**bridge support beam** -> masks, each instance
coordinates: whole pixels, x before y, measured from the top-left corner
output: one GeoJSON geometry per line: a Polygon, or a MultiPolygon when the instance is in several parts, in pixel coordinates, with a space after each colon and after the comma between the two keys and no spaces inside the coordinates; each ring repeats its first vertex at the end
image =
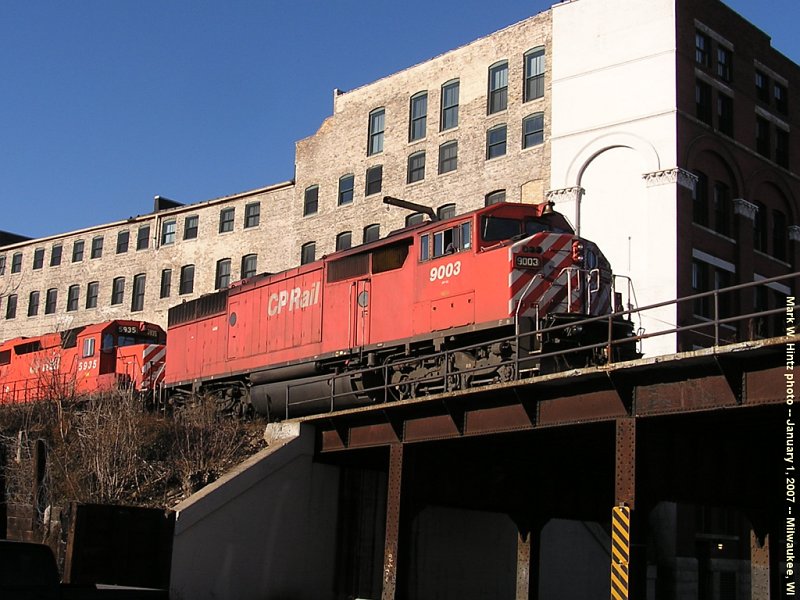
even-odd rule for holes
{"type": "Polygon", "coordinates": [[[759,539],[755,531],[751,531],[750,535],[751,547],[751,600],[769,600],[770,596],[770,566],[769,535],[764,536],[763,541],[759,539]]]}
{"type": "Polygon", "coordinates": [[[394,600],[396,592],[399,541],[403,461],[403,446],[400,442],[390,446],[386,519],[385,545],[384,552],[382,600],[394,600]]]}
{"type": "Polygon", "coordinates": [[[612,509],[611,522],[611,545],[610,596],[612,600],[629,600],[629,576],[631,569],[631,533],[632,515],[635,505],[636,423],[634,417],[616,419],[615,429],[615,505],[612,509]]]}
{"type": "Polygon", "coordinates": [[[542,527],[537,525],[525,536],[520,532],[518,536],[517,551],[517,572],[515,600],[537,600],[539,585],[539,566],[541,546],[541,537],[542,527]]]}

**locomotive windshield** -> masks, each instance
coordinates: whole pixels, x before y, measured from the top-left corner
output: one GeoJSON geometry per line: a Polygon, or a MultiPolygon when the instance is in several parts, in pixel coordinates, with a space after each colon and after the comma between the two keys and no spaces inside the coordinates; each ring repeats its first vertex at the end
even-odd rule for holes
{"type": "Polygon", "coordinates": [[[566,233],[562,228],[555,227],[537,219],[527,218],[523,220],[505,217],[500,217],[488,215],[482,218],[481,228],[483,241],[490,242],[498,242],[508,240],[517,237],[526,237],[541,232],[548,231],[558,233],[566,233]]]}

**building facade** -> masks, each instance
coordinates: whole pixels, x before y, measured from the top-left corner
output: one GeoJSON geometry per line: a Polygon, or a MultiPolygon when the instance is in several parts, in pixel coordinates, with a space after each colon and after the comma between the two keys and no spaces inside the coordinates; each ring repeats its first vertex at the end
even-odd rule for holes
{"type": "MultiPolygon", "coordinates": [[[[0,339],[35,334],[132,314],[165,325],[167,308],[258,272],[275,272],[384,235],[422,217],[382,203],[385,194],[431,206],[444,216],[471,210],[495,201],[554,202],[584,236],[600,244],[618,274],[632,278],[639,306],[790,272],[796,267],[799,182],[795,159],[800,153],[796,131],[800,74],[797,65],[773,49],[764,34],[721,3],[680,0],[579,0],[565,3],[430,60],[349,92],[334,91],[333,111],[315,134],[296,143],[294,181],[191,205],[161,207],[150,214],[45,239],[16,241],[0,247],[0,339]]],[[[641,325],[648,333],[685,325],[713,317],[708,301],[697,301],[648,312],[641,325]]],[[[726,312],[778,307],[790,287],[777,283],[723,301],[726,312]]],[[[769,324],[758,322],[747,332],[730,327],[729,338],[769,334],[769,324]]],[[[648,352],[674,351],[679,342],[673,336],[649,345],[648,352]]],[[[708,343],[701,334],[680,341],[683,349],[708,343]]]]}

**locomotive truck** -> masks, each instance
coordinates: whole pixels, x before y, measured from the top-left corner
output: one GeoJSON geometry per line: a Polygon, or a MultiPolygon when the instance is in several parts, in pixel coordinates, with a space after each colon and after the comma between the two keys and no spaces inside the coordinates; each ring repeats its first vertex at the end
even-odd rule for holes
{"type": "Polygon", "coordinates": [[[272,419],[294,416],[529,376],[545,371],[637,357],[631,320],[615,314],[623,309],[608,261],[594,242],[577,237],[567,220],[548,205],[500,203],[443,221],[434,220],[394,232],[385,238],[328,255],[319,260],[280,273],[260,275],[170,309],[165,386],[177,402],[201,394],[213,396],[224,411],[250,406],[272,419]],[[617,341],[612,346],[602,343],[608,336],[617,341]]]}

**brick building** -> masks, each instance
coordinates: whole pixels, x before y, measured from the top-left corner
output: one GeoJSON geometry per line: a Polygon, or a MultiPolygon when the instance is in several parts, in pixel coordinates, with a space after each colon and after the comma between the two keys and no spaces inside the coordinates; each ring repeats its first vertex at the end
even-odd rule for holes
{"type": "MultiPolygon", "coordinates": [[[[332,112],[314,135],[297,142],[294,181],[185,206],[159,200],[152,213],[43,239],[4,241],[0,251],[0,338],[29,335],[127,315],[164,324],[168,307],[258,272],[273,272],[388,233],[421,216],[382,204],[384,194],[430,205],[444,215],[467,211],[495,201],[554,202],[585,236],[600,244],[617,272],[634,279],[639,305],[790,272],[797,265],[800,183],[793,158],[800,154],[797,132],[799,67],[770,46],[769,37],[716,0],[699,3],[682,0],[578,0],[567,2],[459,48],[355,90],[334,92],[332,112]]],[[[643,324],[649,332],[710,317],[708,304],[698,303],[656,312],[643,324]]],[[[774,283],[756,293],[740,294],[727,309],[748,312],[753,308],[778,306],[789,287],[774,283]]],[[[677,341],[668,338],[649,351],[674,350],[677,341]]]]}

